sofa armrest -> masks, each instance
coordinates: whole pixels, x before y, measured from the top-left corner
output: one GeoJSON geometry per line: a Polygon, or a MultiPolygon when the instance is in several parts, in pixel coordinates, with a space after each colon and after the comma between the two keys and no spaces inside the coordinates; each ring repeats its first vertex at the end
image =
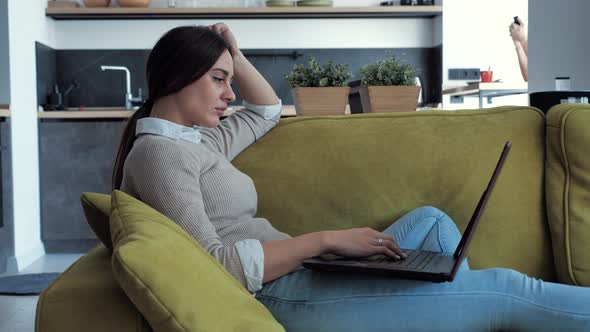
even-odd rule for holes
{"type": "Polygon", "coordinates": [[[558,279],[560,282],[583,286],[590,286],[590,203],[590,151],[588,147],[590,143],[590,106],[582,105],[562,104],[554,107],[547,113],[547,153],[545,181],[546,185],[546,204],[558,279]]]}
{"type": "Polygon", "coordinates": [[[100,244],[72,265],[49,285],[42,293],[37,302],[35,332],[79,331],[148,332],[152,330],[144,319],[119,286],[114,278],[111,266],[111,252],[100,244]]]}

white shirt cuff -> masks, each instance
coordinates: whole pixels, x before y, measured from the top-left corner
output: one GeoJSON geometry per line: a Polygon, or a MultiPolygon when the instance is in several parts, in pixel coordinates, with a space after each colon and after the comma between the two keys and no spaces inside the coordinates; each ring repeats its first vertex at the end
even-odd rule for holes
{"type": "Polygon", "coordinates": [[[246,100],[243,100],[243,106],[247,109],[252,111],[262,116],[266,120],[271,120],[277,117],[281,113],[282,107],[282,102],[280,98],[278,103],[274,105],[257,105],[248,103],[246,100]]]}
{"type": "Polygon", "coordinates": [[[253,293],[261,289],[262,289],[262,284],[264,268],[264,252],[260,241],[253,239],[245,239],[234,244],[237,251],[243,268],[248,290],[253,293]]]}

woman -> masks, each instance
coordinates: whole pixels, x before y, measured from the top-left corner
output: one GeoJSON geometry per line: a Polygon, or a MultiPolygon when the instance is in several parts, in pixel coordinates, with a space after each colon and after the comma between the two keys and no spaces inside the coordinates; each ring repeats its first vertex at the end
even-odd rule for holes
{"type": "Polygon", "coordinates": [[[168,32],[157,42],[148,59],[147,68],[149,99],[132,117],[124,133],[113,175],[113,186],[135,196],[178,223],[185,230],[266,306],[288,331],[330,331],[421,330],[476,331],[492,329],[551,331],[558,329],[581,330],[590,328],[590,293],[588,289],[542,282],[504,268],[470,272],[466,261],[453,283],[437,283],[346,274],[320,274],[300,267],[303,259],[326,253],[354,257],[382,254],[401,260],[405,256],[399,247],[452,253],[461,235],[450,217],[432,207],[417,208],[382,232],[366,228],[311,233],[292,238],[274,229],[266,219],[256,218],[257,196],[252,180],[229,163],[232,158],[267,132],[278,122],[281,102],[269,85],[241,53],[232,34],[226,25],[220,23],[209,27],[178,27],[168,32]],[[219,117],[235,97],[230,84],[234,79],[247,107],[220,121],[219,117]]]}

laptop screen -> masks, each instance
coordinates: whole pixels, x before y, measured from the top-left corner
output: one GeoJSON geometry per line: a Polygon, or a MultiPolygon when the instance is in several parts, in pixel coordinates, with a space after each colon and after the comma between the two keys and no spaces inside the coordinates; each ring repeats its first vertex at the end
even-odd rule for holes
{"type": "Polygon", "coordinates": [[[463,236],[462,237],[455,251],[453,256],[456,260],[451,275],[453,279],[460,265],[465,258],[468,246],[470,242],[475,229],[484,210],[501,169],[505,161],[512,144],[509,141],[505,143],[504,147],[492,176],[477,205],[472,216],[463,236]]]}

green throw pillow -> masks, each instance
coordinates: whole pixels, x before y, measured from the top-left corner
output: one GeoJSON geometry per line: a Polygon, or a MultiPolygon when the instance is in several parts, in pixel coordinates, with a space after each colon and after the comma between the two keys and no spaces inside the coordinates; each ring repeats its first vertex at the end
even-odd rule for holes
{"type": "Polygon", "coordinates": [[[140,201],[120,191],[112,192],[110,224],[113,247],[112,266],[115,277],[124,291],[155,331],[285,331],[265,307],[261,304],[220,264],[183,230],[174,222],[140,201]]]}
{"type": "Polygon", "coordinates": [[[111,199],[110,195],[88,192],[81,194],[81,204],[88,224],[103,244],[107,248],[112,250],[112,245],[110,231],[109,218],[111,207],[111,199]]]}

